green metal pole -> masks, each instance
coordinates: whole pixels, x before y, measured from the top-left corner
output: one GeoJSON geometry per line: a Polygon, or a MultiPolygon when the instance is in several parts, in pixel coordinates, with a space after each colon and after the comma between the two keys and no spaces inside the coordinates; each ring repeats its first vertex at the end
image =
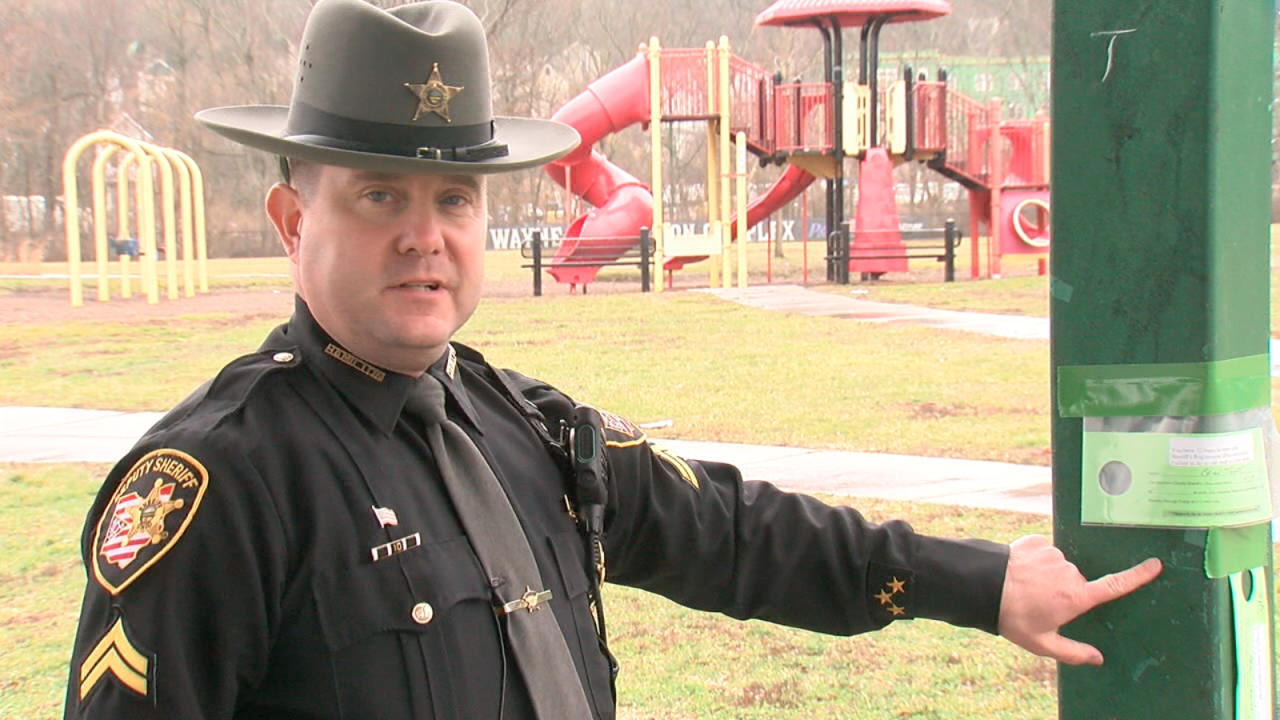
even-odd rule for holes
{"type": "MultiPolygon", "coordinates": [[[[1069,720],[1181,718],[1236,720],[1246,708],[1237,708],[1237,671],[1256,701],[1248,719],[1276,717],[1274,656],[1239,662],[1231,592],[1226,578],[1209,577],[1205,560],[1218,538],[1205,529],[1082,523],[1082,484],[1100,480],[1084,476],[1086,416],[1133,416],[1132,429],[1157,430],[1153,416],[1183,416],[1182,427],[1201,433],[1229,429],[1237,407],[1227,400],[1241,384],[1226,368],[1267,356],[1269,333],[1271,115],[1275,0],[1055,0],[1053,41],[1052,328],[1055,543],[1091,578],[1155,557],[1164,561],[1164,572],[1152,585],[1075,621],[1063,633],[1098,647],[1107,659],[1102,667],[1060,667],[1060,719],[1069,720]],[[1188,368],[1206,369],[1200,402],[1173,399],[1139,379],[1127,384],[1135,393],[1095,397],[1069,410],[1064,371],[1093,367],[1101,377],[1123,365],[1148,380],[1177,365],[1166,374],[1184,378],[1188,368]]],[[[1270,534],[1260,522],[1236,550],[1265,567],[1265,595],[1274,604],[1270,534]]],[[[1269,407],[1269,378],[1246,377],[1243,382],[1264,395],[1254,406],[1269,407]]],[[[1270,611],[1265,632],[1275,638],[1270,611]]]]}

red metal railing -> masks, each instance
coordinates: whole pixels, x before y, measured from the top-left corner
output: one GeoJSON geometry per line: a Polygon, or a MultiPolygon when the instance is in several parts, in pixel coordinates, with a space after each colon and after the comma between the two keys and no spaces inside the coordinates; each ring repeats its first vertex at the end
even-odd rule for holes
{"type": "Polygon", "coordinates": [[[776,114],[775,131],[775,149],[780,152],[808,152],[825,151],[831,149],[833,141],[832,94],[830,85],[826,83],[795,83],[777,85],[774,90],[776,114]]]}
{"type": "Polygon", "coordinates": [[[1043,119],[1003,121],[1001,125],[1001,135],[1004,141],[1003,156],[1005,160],[1002,177],[1004,185],[1014,187],[1024,186],[1035,187],[1047,186],[1049,182],[1046,149],[1049,139],[1047,135],[1048,124],[1043,119]]]}
{"type": "Polygon", "coordinates": [[[960,174],[984,185],[989,184],[988,149],[985,141],[990,132],[990,107],[954,92],[946,92],[946,166],[960,174]]]}
{"type": "Polygon", "coordinates": [[[736,56],[730,56],[729,75],[731,104],[730,125],[732,133],[745,132],[747,144],[765,153],[772,153],[775,146],[774,96],[772,78],[767,71],[736,56]]]}
{"type": "Polygon", "coordinates": [[[992,174],[990,148],[995,112],[990,105],[978,102],[948,89],[941,83],[919,83],[914,93],[915,113],[914,147],[921,152],[945,152],[944,171],[956,178],[989,188],[994,182],[1011,187],[1042,187],[1048,185],[1047,148],[1047,123],[1044,119],[1000,121],[997,136],[1002,144],[1000,150],[1001,166],[992,174]]]}
{"type": "Polygon", "coordinates": [[[914,103],[914,136],[911,143],[917,151],[936,153],[946,149],[948,139],[946,111],[947,88],[945,83],[937,82],[919,82],[914,85],[912,102],[914,103]]]}
{"type": "MultiPolygon", "coordinates": [[[[1001,143],[1001,167],[992,174],[990,144],[997,112],[990,106],[949,90],[943,82],[918,82],[908,100],[912,104],[914,124],[911,146],[920,153],[945,153],[943,172],[967,185],[991,187],[993,180],[1009,186],[1045,186],[1048,181],[1046,124],[1045,120],[1003,121],[994,133],[1001,143]]],[[[824,83],[774,84],[769,72],[736,56],[729,57],[730,132],[745,132],[749,147],[760,154],[825,152],[833,147],[832,87],[824,83]]],[[[716,119],[720,87],[708,88],[708,82],[717,83],[718,73],[708,74],[708,52],[704,49],[663,49],[661,57],[661,117],[670,121],[716,119]]],[[[880,102],[881,110],[887,110],[888,102],[880,102]]]]}
{"type": "Polygon", "coordinates": [[[671,120],[695,120],[706,119],[712,115],[708,105],[706,51],[701,49],[662,49],[660,61],[660,78],[662,101],[662,117],[671,120]]]}

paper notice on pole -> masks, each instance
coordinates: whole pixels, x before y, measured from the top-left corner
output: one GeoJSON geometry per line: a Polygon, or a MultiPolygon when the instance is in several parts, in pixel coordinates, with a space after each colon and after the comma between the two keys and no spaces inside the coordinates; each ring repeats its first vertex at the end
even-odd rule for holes
{"type": "Polygon", "coordinates": [[[1235,432],[1208,434],[1089,432],[1083,433],[1082,492],[1082,523],[1089,524],[1167,527],[1231,527],[1269,521],[1272,508],[1261,429],[1254,428],[1235,432]]]}
{"type": "Polygon", "coordinates": [[[1274,655],[1271,646],[1271,634],[1269,624],[1271,611],[1264,567],[1259,567],[1229,576],[1232,606],[1236,666],[1235,709],[1235,720],[1274,720],[1272,701],[1272,686],[1274,655]]]}

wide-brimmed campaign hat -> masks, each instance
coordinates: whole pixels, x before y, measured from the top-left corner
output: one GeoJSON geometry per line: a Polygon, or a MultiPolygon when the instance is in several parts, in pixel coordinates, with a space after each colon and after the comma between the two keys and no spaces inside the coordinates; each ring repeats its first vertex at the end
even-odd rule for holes
{"type": "Polygon", "coordinates": [[[286,157],[324,164],[384,172],[429,174],[446,173],[477,174],[497,173],[545,164],[569,152],[580,142],[577,132],[567,125],[547,120],[492,116],[487,45],[482,23],[467,7],[448,0],[435,0],[383,10],[360,0],[318,0],[310,14],[302,38],[290,106],[251,105],[206,109],[195,116],[200,123],[238,143],[286,157]]]}

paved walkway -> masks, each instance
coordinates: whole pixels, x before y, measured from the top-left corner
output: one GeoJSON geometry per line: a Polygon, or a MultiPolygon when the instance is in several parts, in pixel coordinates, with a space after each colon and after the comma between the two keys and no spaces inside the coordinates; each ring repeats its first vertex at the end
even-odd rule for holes
{"type": "Polygon", "coordinates": [[[742,289],[713,289],[704,291],[722,298],[757,308],[819,316],[837,317],[882,324],[914,324],[949,330],[956,330],[1017,339],[1049,340],[1049,322],[1047,318],[952,311],[857,299],[834,293],[821,292],[794,285],[769,285],[742,289]]]}
{"type": "MultiPolygon", "coordinates": [[[[794,285],[771,285],[741,289],[717,289],[701,290],[722,298],[757,308],[819,316],[847,318],[867,322],[889,324],[904,323],[1018,339],[1050,339],[1049,318],[952,311],[858,299],[834,293],[820,292],[794,285]]],[[[1274,339],[1269,342],[1273,376],[1280,377],[1280,342],[1274,339]]]]}
{"type": "MultiPolygon", "coordinates": [[[[1048,514],[1050,510],[1050,474],[1048,468],[973,461],[892,455],[669,440],[662,443],[681,456],[732,463],[740,467],[748,479],[767,480],[786,488],[803,491],[996,508],[1048,514]]],[[[0,407],[0,462],[116,462],[163,413],[154,412],[122,412],[36,407],[0,407]]]]}

